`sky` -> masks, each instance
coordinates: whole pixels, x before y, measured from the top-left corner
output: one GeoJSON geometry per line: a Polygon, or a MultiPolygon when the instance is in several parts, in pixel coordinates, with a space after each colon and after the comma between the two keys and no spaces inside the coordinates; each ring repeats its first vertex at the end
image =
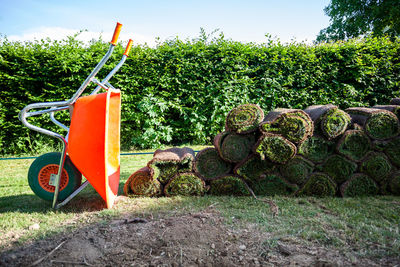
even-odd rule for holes
{"type": "Polygon", "coordinates": [[[285,42],[289,42],[294,39],[299,42],[304,41],[309,43],[314,40],[321,29],[326,28],[329,24],[329,17],[325,15],[323,9],[329,4],[329,0],[213,0],[146,0],[117,1],[91,0],[0,0],[0,34],[13,41],[19,41],[48,38],[59,40],[83,30],[78,39],[85,41],[102,36],[103,40],[111,39],[116,22],[121,22],[123,26],[120,37],[123,41],[132,38],[136,44],[147,44],[154,47],[157,37],[162,41],[176,37],[184,40],[198,37],[202,27],[208,33],[218,29],[225,37],[236,41],[262,43],[267,41],[266,34],[285,42]]]}

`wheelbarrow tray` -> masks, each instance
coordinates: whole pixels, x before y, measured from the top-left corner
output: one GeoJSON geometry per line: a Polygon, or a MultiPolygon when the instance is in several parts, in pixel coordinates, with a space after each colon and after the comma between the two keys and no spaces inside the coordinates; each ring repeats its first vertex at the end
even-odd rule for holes
{"type": "Polygon", "coordinates": [[[120,176],[120,136],[121,102],[121,95],[120,90],[110,89],[104,93],[80,97],[74,105],[71,122],[68,140],[68,153],[70,158],[73,163],[99,194],[105,200],[108,209],[112,207],[118,192],[120,176]]]}

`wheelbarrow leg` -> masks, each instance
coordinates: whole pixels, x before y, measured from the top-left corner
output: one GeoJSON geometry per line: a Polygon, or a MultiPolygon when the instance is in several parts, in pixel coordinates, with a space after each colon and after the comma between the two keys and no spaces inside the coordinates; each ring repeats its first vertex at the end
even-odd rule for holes
{"type": "Polygon", "coordinates": [[[55,190],[53,200],[52,208],[55,209],[57,204],[60,186],[60,182],[63,168],[64,168],[64,166],[67,150],[67,142],[62,136],[58,135],[59,136],[55,136],[62,142],[62,151],[59,166],[57,175],[52,175],[50,182],[51,185],[55,186],[55,190]]]}
{"type": "Polygon", "coordinates": [[[86,181],[77,189],[63,201],[60,203],[55,205],[57,206],[53,207],[56,209],[60,208],[65,205],[74,197],[79,193],[88,185],[89,185],[89,181],[86,181]]]}

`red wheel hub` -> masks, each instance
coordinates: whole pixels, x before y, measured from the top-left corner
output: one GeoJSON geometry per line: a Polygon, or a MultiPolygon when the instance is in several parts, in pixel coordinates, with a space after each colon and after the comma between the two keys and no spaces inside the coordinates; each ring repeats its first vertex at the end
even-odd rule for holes
{"type": "MultiPolygon", "coordinates": [[[[55,186],[49,184],[50,178],[52,174],[56,174],[58,173],[59,165],[55,164],[48,164],[41,169],[38,176],[39,185],[46,191],[51,193],[55,192],[55,186]]],[[[60,187],[59,191],[61,191],[67,186],[69,179],[68,173],[63,168],[60,183],[60,187]]]]}

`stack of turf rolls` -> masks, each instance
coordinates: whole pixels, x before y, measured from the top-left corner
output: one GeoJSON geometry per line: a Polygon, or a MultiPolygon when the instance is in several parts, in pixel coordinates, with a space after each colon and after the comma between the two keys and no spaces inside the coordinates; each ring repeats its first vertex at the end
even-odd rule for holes
{"type": "Polygon", "coordinates": [[[152,160],[148,162],[147,166],[142,168],[135,172],[129,177],[124,186],[124,194],[128,196],[140,196],[144,197],[163,196],[175,196],[179,195],[184,196],[190,196],[194,195],[199,196],[204,194],[206,190],[204,181],[193,172],[193,163],[195,155],[194,151],[190,148],[185,147],[183,148],[172,148],[164,150],[159,150],[155,151],[152,160]]]}
{"type": "MultiPolygon", "coordinates": [[[[268,195],[347,196],[359,196],[391,193],[400,195],[400,141],[399,130],[400,100],[394,100],[388,105],[380,105],[369,108],[350,108],[343,110],[332,104],[310,106],[303,110],[283,108],[279,108],[264,114],[263,110],[255,104],[247,104],[236,107],[227,114],[225,125],[225,130],[214,138],[214,147],[204,149],[195,157],[194,172],[209,185],[211,194],[228,194],[221,187],[224,177],[237,177],[257,195],[268,195]],[[218,185],[213,185],[218,181],[218,185]]],[[[236,194],[244,194],[241,190],[238,185],[236,194]]],[[[227,185],[230,189],[234,186],[227,185]]],[[[235,193],[231,190],[230,195],[235,193]]]]}
{"type": "Polygon", "coordinates": [[[383,194],[393,194],[400,195],[400,99],[392,99],[390,105],[378,105],[370,108],[362,107],[355,107],[344,110],[332,104],[310,106],[303,110],[297,109],[279,108],[266,113],[256,104],[245,104],[234,108],[227,114],[224,131],[215,136],[213,146],[202,150],[196,155],[187,148],[179,152],[175,149],[156,152],[153,159],[146,167],[139,170],[128,179],[126,193],[137,195],[158,196],[163,194],[167,196],[178,195],[202,195],[206,193],[216,195],[230,195],[245,196],[250,194],[250,189],[257,195],[332,196],[350,197],[383,194]],[[167,156],[167,151],[177,156],[167,156]]]}
{"type": "Polygon", "coordinates": [[[249,188],[257,195],[291,194],[298,189],[297,185],[289,182],[279,174],[275,172],[277,165],[286,162],[295,156],[297,149],[295,144],[305,140],[313,131],[312,121],[307,114],[300,110],[279,109],[266,116],[261,108],[254,104],[245,104],[232,109],[227,116],[225,124],[225,131],[214,137],[214,147],[205,148],[196,155],[194,166],[194,170],[196,174],[204,179],[209,188],[209,194],[218,195],[250,195],[249,188]]]}

